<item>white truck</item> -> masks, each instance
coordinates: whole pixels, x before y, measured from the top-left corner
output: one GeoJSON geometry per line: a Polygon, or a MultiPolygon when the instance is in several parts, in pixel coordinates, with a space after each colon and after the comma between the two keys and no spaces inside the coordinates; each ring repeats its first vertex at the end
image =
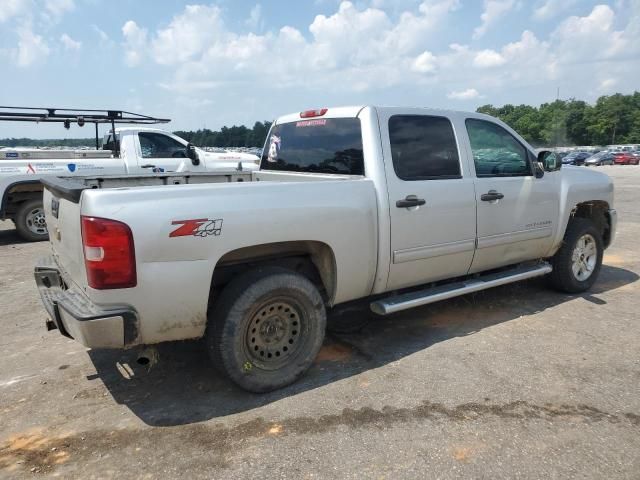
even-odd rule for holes
{"type": "Polygon", "coordinates": [[[46,240],[48,235],[42,202],[42,179],[57,176],[138,175],[177,171],[203,172],[257,169],[259,161],[258,156],[237,152],[210,152],[194,147],[180,137],[159,129],[141,126],[116,128],[117,145],[113,143],[112,133],[105,134],[101,150],[52,150],[30,149],[0,149],[0,220],[9,219],[13,221],[20,236],[27,241],[46,240]]]}
{"type": "Polygon", "coordinates": [[[322,343],[327,319],[338,308],[363,304],[380,316],[544,274],[553,286],[567,292],[582,292],[596,282],[605,248],[613,241],[616,228],[612,181],[603,173],[575,167],[564,167],[551,151],[537,153],[515,132],[497,119],[481,114],[424,109],[364,106],[315,110],[283,116],[271,128],[258,171],[219,178],[218,183],[102,188],[86,180],[61,179],[45,181],[45,207],[53,254],[35,266],[35,278],[50,319],[47,325],[91,348],[121,348],[203,337],[215,365],[245,390],[262,392],[285,386],[300,377],[310,365],[322,343]]]}

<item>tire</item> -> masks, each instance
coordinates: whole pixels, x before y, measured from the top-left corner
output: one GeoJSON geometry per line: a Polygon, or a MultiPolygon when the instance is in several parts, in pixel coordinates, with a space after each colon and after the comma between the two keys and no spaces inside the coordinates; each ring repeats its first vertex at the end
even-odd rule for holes
{"type": "Polygon", "coordinates": [[[230,282],[223,290],[210,310],[205,341],[211,358],[215,365],[235,383],[247,391],[258,393],[269,392],[293,383],[311,366],[323,342],[326,326],[326,314],[323,299],[314,284],[305,277],[289,270],[275,267],[265,267],[242,274],[230,282]]]}
{"type": "Polygon", "coordinates": [[[550,283],[556,289],[568,293],[579,293],[587,290],[595,283],[601,268],[604,248],[600,232],[591,220],[574,216],[570,221],[565,234],[562,245],[552,259],[553,270],[549,277],[550,283]]]}
{"type": "Polygon", "coordinates": [[[47,240],[49,237],[45,221],[43,203],[41,199],[34,199],[23,202],[18,209],[14,219],[15,226],[18,233],[24,240],[34,242],[47,240]]]}
{"type": "Polygon", "coordinates": [[[347,334],[356,333],[360,331],[371,322],[373,318],[373,314],[368,307],[359,305],[360,306],[336,307],[327,313],[327,331],[339,334],[347,334]]]}

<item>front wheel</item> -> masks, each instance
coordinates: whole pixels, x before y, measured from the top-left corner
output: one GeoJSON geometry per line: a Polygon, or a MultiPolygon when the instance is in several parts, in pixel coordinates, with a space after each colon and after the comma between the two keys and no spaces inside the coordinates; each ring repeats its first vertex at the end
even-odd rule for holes
{"type": "Polygon", "coordinates": [[[311,366],[323,342],[326,325],[326,315],[323,299],[314,284],[302,275],[280,268],[269,267],[257,269],[241,275],[231,281],[224,289],[210,311],[205,339],[212,360],[220,370],[243,389],[258,393],[271,391],[293,383],[311,366]]]}
{"type": "Polygon", "coordinates": [[[41,199],[34,199],[26,201],[20,205],[14,218],[14,222],[18,233],[24,240],[31,241],[41,241],[49,239],[45,218],[43,203],[41,199]]]}
{"type": "Polygon", "coordinates": [[[549,277],[552,286],[561,291],[569,293],[578,293],[588,290],[595,282],[601,268],[604,248],[600,232],[591,220],[583,218],[575,217],[569,221],[562,245],[552,259],[553,270],[549,277]]]}

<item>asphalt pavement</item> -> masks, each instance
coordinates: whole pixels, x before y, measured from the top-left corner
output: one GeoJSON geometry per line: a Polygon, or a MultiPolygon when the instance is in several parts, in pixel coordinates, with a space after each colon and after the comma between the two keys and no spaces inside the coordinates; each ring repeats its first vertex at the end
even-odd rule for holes
{"type": "Polygon", "coordinates": [[[0,478],[60,477],[65,478],[441,478],[551,478],[640,479],[640,247],[640,166],[599,167],[614,178],[620,223],[615,244],[606,253],[600,279],[589,293],[565,295],[547,289],[543,278],[498,288],[375,320],[358,334],[329,335],[313,368],[296,385],[262,396],[243,392],[214,371],[198,341],[161,345],[147,367],[136,364],[137,351],[90,351],[44,326],[45,315],[31,274],[35,259],[48,253],[49,243],[21,243],[9,222],[0,222],[0,478]]]}

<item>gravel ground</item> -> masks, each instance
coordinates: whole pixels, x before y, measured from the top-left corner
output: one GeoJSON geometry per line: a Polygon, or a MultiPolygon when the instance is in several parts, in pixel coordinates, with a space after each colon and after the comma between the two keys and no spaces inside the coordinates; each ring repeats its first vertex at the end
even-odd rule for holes
{"type": "Polygon", "coordinates": [[[329,336],[312,370],[296,385],[268,395],[254,395],[241,391],[213,370],[199,342],[164,344],[150,368],[136,365],[136,352],[87,351],[80,345],[44,328],[44,313],[31,275],[35,258],[48,253],[48,243],[20,243],[9,222],[0,223],[0,478],[55,476],[65,478],[455,478],[640,478],[640,302],[637,291],[640,266],[637,243],[640,236],[640,167],[600,167],[616,180],[616,205],[621,220],[615,245],[607,251],[600,279],[590,293],[574,296],[552,292],[538,279],[432,305],[373,322],[359,334],[329,336]]]}

